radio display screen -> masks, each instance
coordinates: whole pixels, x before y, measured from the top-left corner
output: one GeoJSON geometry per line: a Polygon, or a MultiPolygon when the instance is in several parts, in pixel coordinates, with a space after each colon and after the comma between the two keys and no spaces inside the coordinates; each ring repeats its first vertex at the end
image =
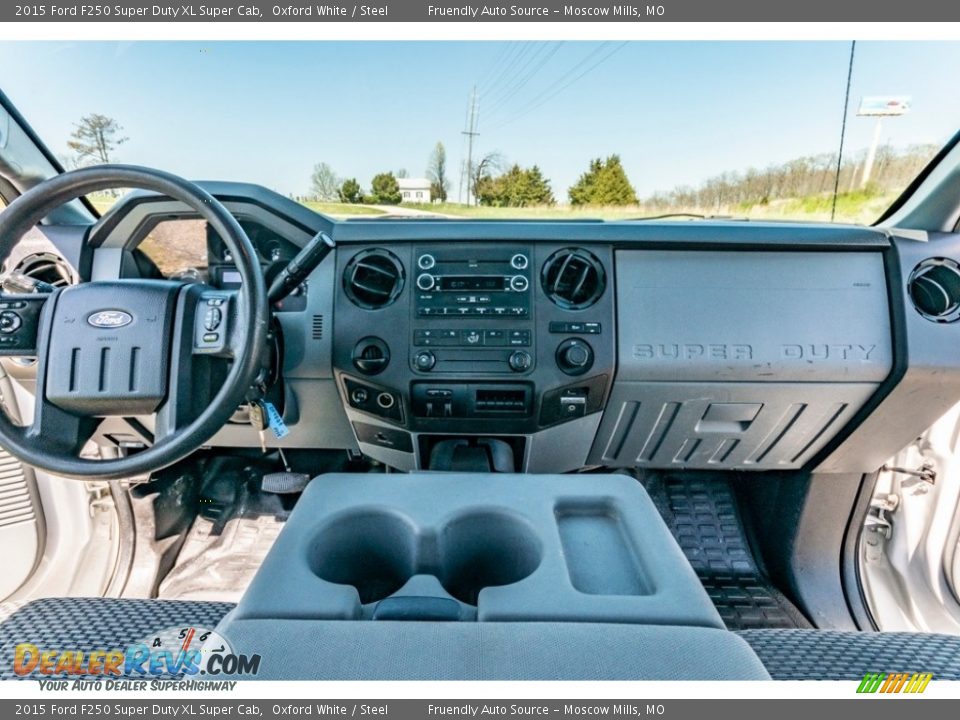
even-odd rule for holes
{"type": "Polygon", "coordinates": [[[476,276],[442,276],[439,278],[440,282],[440,289],[443,291],[503,291],[505,288],[505,276],[494,276],[478,275],[476,276]]]}

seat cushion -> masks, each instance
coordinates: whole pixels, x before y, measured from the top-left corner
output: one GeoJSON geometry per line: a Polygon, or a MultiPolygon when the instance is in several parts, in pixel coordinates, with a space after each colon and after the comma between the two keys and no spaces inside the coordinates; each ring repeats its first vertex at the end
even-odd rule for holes
{"type": "MultiPolygon", "coordinates": [[[[0,608],[0,674],[0,680],[20,679],[13,671],[14,648],[21,643],[30,643],[44,649],[89,651],[122,648],[169,628],[183,626],[214,628],[233,606],[229,603],[139,599],[76,598],[48,598],[34,601],[21,607],[6,605],[0,608]]],[[[22,677],[29,680],[45,676],[35,673],[22,677]]],[[[79,675],[70,678],[83,678],[79,675]]]]}

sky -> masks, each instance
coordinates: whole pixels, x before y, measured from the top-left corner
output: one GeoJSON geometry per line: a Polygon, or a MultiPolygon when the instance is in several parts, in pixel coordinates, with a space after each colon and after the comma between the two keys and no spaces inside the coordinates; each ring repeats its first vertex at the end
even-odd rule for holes
{"type": "MultiPolygon", "coordinates": [[[[851,44],[842,42],[449,42],[305,42],[0,42],[0,86],[55,154],[66,156],[68,135],[82,115],[97,112],[116,118],[130,139],[118,149],[115,160],[161,168],[195,180],[233,180],[259,183],[285,194],[307,194],[312,166],[325,161],[342,177],[356,177],[365,188],[376,173],[404,169],[414,178],[424,175],[431,150],[439,140],[447,148],[454,199],[457,195],[468,104],[473,87],[477,87],[479,111],[475,155],[498,152],[507,162],[540,166],[560,200],[593,158],[618,153],[640,197],[682,185],[695,185],[718,173],[743,170],[838,149],[851,44]]],[[[855,116],[863,95],[911,95],[912,112],[883,122],[882,142],[897,146],[924,143],[944,144],[960,127],[960,97],[956,85],[960,43],[908,42],[857,42],[846,144],[851,152],[870,144],[876,121],[855,116]]]]}

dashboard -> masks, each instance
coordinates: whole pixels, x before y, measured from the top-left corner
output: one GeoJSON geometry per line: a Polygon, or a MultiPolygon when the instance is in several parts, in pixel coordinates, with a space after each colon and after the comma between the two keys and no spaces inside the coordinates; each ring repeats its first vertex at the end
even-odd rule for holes
{"type": "MultiPolygon", "coordinates": [[[[488,445],[498,469],[558,473],[592,467],[771,471],[807,468],[830,472],[872,472],[960,398],[959,303],[929,304],[944,291],[960,293],[960,244],[953,235],[912,238],[864,227],[740,222],[493,222],[422,219],[361,219],[337,222],[256,185],[206,183],[245,227],[258,250],[267,281],[321,230],[337,247],[277,310],[280,344],[279,403],[291,434],[267,444],[285,447],[353,449],[399,470],[459,468],[456,448],[488,445]]],[[[128,196],[103,218],[91,235],[90,277],[129,277],[143,271],[136,249],[162,220],[189,217],[174,201],[145,193],[128,196]]],[[[231,264],[217,238],[207,236],[208,282],[229,289],[231,264]]],[[[257,447],[260,440],[241,416],[213,439],[213,445],[257,447]]]]}

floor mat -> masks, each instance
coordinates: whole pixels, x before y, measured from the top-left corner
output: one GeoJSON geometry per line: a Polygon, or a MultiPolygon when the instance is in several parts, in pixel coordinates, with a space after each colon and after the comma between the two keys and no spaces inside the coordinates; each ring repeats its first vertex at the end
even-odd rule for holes
{"type": "Polygon", "coordinates": [[[731,631],[758,628],[809,628],[810,624],[790,601],[774,587],[753,558],[731,488],[725,479],[704,479],[667,475],[650,475],[643,478],[643,484],[696,572],[726,625],[731,631]]]}

